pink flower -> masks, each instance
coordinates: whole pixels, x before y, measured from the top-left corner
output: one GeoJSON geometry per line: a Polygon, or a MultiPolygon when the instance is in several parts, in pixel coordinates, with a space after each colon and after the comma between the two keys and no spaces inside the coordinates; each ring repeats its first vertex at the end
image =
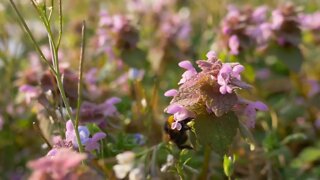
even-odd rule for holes
{"type": "Polygon", "coordinates": [[[195,68],[193,66],[190,61],[183,61],[179,63],[179,66],[182,68],[186,69],[188,71],[186,71],[182,74],[182,78],[179,82],[178,84],[182,84],[188,80],[192,77],[197,74],[197,72],[195,68]]]}
{"type": "Polygon", "coordinates": [[[171,89],[167,91],[166,91],[164,95],[164,96],[168,97],[172,97],[176,95],[177,95],[178,91],[175,89],[171,89]]]}
{"type": "Polygon", "coordinates": [[[243,65],[237,64],[226,63],[222,65],[222,67],[219,72],[218,77],[218,81],[217,81],[220,86],[220,90],[221,94],[232,93],[233,87],[231,83],[232,78],[234,78],[238,80],[241,80],[241,78],[240,74],[244,69],[243,65]]]}
{"type": "Polygon", "coordinates": [[[240,44],[238,37],[236,35],[232,35],[229,40],[229,43],[228,44],[230,49],[230,53],[234,55],[238,55],[239,54],[239,50],[240,44]]]}
{"type": "Polygon", "coordinates": [[[32,169],[33,171],[31,177],[47,177],[51,179],[67,179],[68,175],[79,165],[82,160],[86,159],[86,155],[84,154],[80,154],[76,152],[69,149],[67,149],[61,148],[63,149],[58,149],[54,155],[52,156],[47,156],[28,162],[28,167],[32,169]]]}
{"type": "Polygon", "coordinates": [[[188,118],[194,117],[194,114],[191,112],[187,110],[187,109],[180,105],[174,104],[172,104],[168,106],[166,110],[167,113],[175,115],[174,116],[174,118],[175,122],[173,122],[171,128],[174,129],[181,130],[182,127],[180,123],[178,122],[181,121],[186,120],[188,118]]]}
{"type": "Polygon", "coordinates": [[[272,13],[272,29],[279,30],[282,25],[284,21],[284,18],[281,12],[282,11],[276,10],[275,9],[272,13]]]}
{"type": "Polygon", "coordinates": [[[252,18],[255,23],[262,23],[266,20],[267,14],[266,15],[268,8],[265,6],[260,6],[254,10],[252,14],[252,18]]]}
{"type": "Polygon", "coordinates": [[[36,87],[29,85],[22,85],[19,89],[19,91],[25,94],[26,102],[28,105],[31,101],[31,100],[39,96],[40,94],[40,90],[36,87]]]}

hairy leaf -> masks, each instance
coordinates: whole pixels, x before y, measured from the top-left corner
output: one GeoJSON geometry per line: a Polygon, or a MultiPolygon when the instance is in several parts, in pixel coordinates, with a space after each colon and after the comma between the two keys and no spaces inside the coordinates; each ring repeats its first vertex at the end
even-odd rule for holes
{"type": "Polygon", "coordinates": [[[208,114],[199,116],[194,120],[194,126],[195,133],[200,144],[204,146],[208,145],[214,151],[221,155],[226,154],[227,151],[233,140],[236,135],[239,124],[237,116],[232,112],[230,112],[220,117],[217,117],[212,114],[208,114]]]}

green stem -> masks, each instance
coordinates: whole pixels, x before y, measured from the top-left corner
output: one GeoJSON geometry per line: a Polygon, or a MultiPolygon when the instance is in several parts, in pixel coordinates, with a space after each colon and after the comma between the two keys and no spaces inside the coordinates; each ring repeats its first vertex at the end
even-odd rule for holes
{"type": "Polygon", "coordinates": [[[59,33],[57,45],[57,49],[59,49],[61,41],[62,33],[62,27],[63,29],[62,20],[62,4],[61,0],[59,0],[59,33]]]}
{"type": "MultiPolygon", "coordinates": [[[[48,21],[46,16],[43,16],[43,14],[37,6],[35,2],[32,0],[31,1],[33,5],[37,11],[41,19],[45,26],[48,33],[50,47],[51,49],[51,53],[53,57],[53,61],[55,66],[55,68],[53,67],[45,57],[39,46],[36,41],[31,32],[24,19],[17,8],[13,0],[9,0],[11,4],[18,16],[20,21],[24,28],[27,34],[30,38],[41,58],[50,68],[50,69],[55,76],[57,83],[58,88],[61,94],[62,99],[65,106],[67,110],[67,112],[72,122],[75,127],[75,132],[78,145],[80,153],[81,152],[83,152],[83,147],[80,140],[80,134],[79,136],[78,126],[75,126],[76,124],[74,119],[72,113],[71,107],[66,96],[63,86],[62,80],[62,76],[59,69],[58,52],[57,54],[58,48],[54,42],[52,33],[50,27],[50,25],[48,21]]],[[[62,17],[60,17],[61,23],[62,21],[62,17]]],[[[61,36],[62,31],[61,31],[59,36],[61,36]]],[[[62,15],[61,12],[60,15],[62,15]]],[[[61,2],[60,5],[61,7],[61,2]]]]}
{"type": "Polygon", "coordinates": [[[17,8],[14,2],[12,1],[14,0],[10,0],[10,2],[12,6],[17,14],[20,22],[24,28],[24,29],[31,40],[31,41],[33,44],[36,50],[40,56],[40,58],[43,62],[47,64],[52,72],[52,73],[56,74],[56,73],[53,67],[50,63],[45,57],[39,46],[31,32],[29,28],[24,19],[17,8]]]}
{"type": "Polygon", "coordinates": [[[198,180],[208,179],[209,164],[211,155],[211,148],[207,145],[205,148],[204,162],[203,163],[202,171],[199,177],[198,176],[198,180]]]}
{"type": "Polygon", "coordinates": [[[82,90],[83,74],[83,64],[84,60],[85,44],[85,31],[86,29],[85,22],[83,22],[82,27],[82,38],[81,47],[80,60],[79,65],[78,88],[78,93],[77,106],[77,110],[75,122],[75,126],[78,127],[79,123],[80,111],[82,99],[82,95],[81,94],[82,90]]]}

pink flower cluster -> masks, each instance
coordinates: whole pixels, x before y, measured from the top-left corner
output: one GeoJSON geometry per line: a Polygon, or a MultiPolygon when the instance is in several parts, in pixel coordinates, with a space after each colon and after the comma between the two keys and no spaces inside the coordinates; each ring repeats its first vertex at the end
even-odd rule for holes
{"type": "Polygon", "coordinates": [[[36,179],[40,180],[49,179],[57,179],[62,180],[73,179],[77,179],[77,175],[73,171],[79,166],[81,161],[87,158],[85,154],[80,154],[70,149],[60,148],[62,149],[57,150],[55,154],[53,155],[48,155],[43,157],[36,160],[30,161],[27,166],[33,170],[33,172],[30,178],[31,179],[36,179]]]}
{"type": "Polygon", "coordinates": [[[271,12],[271,19],[268,19],[268,8],[265,6],[261,6],[254,9],[250,7],[247,7],[240,9],[234,6],[229,6],[227,15],[222,21],[220,34],[222,45],[228,49],[232,55],[238,55],[243,50],[255,48],[262,50],[266,48],[272,40],[276,41],[279,45],[284,46],[290,45],[297,46],[301,41],[301,26],[311,29],[314,29],[318,27],[316,18],[318,14],[310,15],[301,15],[297,9],[293,4],[286,3],[271,12]]]}
{"type": "Polygon", "coordinates": [[[268,107],[259,101],[254,102],[240,98],[238,96],[235,92],[236,89],[247,89],[252,87],[241,80],[241,74],[244,70],[244,67],[238,63],[223,63],[219,60],[214,51],[207,52],[207,60],[198,60],[197,63],[201,71],[199,72],[193,67],[190,61],[183,61],[179,63],[179,66],[187,70],[182,75],[182,77],[178,84],[180,85],[178,90],[174,89],[168,90],[164,95],[168,97],[173,97],[172,101],[165,111],[170,114],[173,114],[175,122],[173,123],[171,128],[174,129],[181,130],[182,127],[181,122],[189,118],[195,118],[199,115],[205,113],[213,114],[215,116],[220,116],[233,110],[238,116],[245,116],[247,125],[250,127],[254,127],[256,112],[258,110],[267,111],[268,107]]]}
{"type": "Polygon", "coordinates": [[[266,46],[267,42],[271,35],[271,27],[269,23],[267,23],[267,6],[261,6],[255,9],[247,8],[241,10],[234,6],[229,6],[227,15],[223,20],[221,24],[221,35],[222,43],[229,48],[231,54],[235,55],[239,54],[241,50],[246,49],[257,46],[260,49],[266,46]]]}

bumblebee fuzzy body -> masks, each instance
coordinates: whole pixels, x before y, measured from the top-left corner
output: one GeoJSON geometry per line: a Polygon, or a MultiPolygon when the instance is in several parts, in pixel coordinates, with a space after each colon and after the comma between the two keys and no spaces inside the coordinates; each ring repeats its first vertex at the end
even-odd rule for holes
{"type": "Polygon", "coordinates": [[[175,143],[179,149],[193,149],[191,146],[186,144],[186,143],[188,140],[188,136],[187,131],[190,130],[190,127],[186,124],[192,120],[192,118],[189,118],[182,121],[180,121],[181,126],[182,126],[180,131],[175,129],[173,129],[172,130],[171,125],[174,121],[174,120],[173,116],[170,116],[167,120],[164,126],[164,130],[165,132],[168,136],[169,140],[175,143]]]}

